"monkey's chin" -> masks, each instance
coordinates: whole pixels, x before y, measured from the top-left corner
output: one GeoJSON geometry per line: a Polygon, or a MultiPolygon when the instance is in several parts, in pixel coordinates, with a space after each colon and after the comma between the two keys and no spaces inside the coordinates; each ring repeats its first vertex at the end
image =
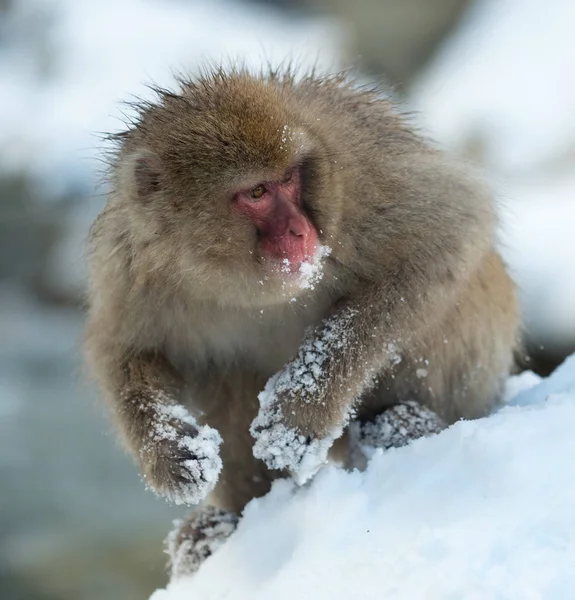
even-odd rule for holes
{"type": "Polygon", "coordinates": [[[293,277],[295,280],[302,272],[302,267],[305,271],[305,264],[314,264],[318,256],[319,246],[315,240],[308,240],[308,243],[303,246],[296,248],[290,248],[278,255],[274,253],[264,254],[263,259],[263,263],[266,269],[268,269],[271,275],[278,275],[286,279],[293,277]]]}
{"type": "Polygon", "coordinates": [[[313,262],[313,257],[308,260],[302,259],[295,261],[291,261],[285,257],[284,259],[278,260],[268,261],[267,265],[266,265],[272,275],[285,280],[297,280],[300,276],[302,265],[307,262],[313,262]]]}
{"type": "Polygon", "coordinates": [[[316,259],[316,251],[315,247],[313,253],[309,253],[301,254],[296,257],[287,258],[289,257],[280,258],[272,256],[262,257],[262,263],[269,275],[275,279],[280,279],[286,281],[297,281],[301,276],[303,268],[305,270],[304,265],[314,263],[316,259]]]}

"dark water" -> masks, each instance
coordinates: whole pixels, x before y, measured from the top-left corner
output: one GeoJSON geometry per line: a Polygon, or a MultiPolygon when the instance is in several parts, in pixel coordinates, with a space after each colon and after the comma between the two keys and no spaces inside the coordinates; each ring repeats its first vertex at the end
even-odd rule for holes
{"type": "Polygon", "coordinates": [[[0,293],[0,476],[0,596],[2,600],[92,599],[145,600],[154,588],[165,582],[163,540],[173,518],[183,511],[171,508],[145,490],[131,461],[119,446],[93,389],[88,386],[82,375],[78,343],[81,332],[81,314],[67,310],[48,310],[13,294],[0,293]]]}

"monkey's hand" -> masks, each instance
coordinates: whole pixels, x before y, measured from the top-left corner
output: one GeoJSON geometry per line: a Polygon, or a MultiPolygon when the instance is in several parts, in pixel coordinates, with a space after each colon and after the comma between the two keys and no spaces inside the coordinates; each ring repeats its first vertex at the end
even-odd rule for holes
{"type": "Polygon", "coordinates": [[[154,492],[177,504],[198,504],[213,490],[222,467],[222,463],[219,453],[219,447],[222,441],[218,431],[206,425],[199,427],[193,418],[183,406],[171,404],[161,404],[154,407],[154,418],[140,451],[140,457],[145,480],[154,492]]]}
{"type": "Polygon", "coordinates": [[[256,440],[253,450],[254,457],[263,460],[270,469],[288,469],[298,484],[303,484],[315,474],[327,460],[328,452],[334,441],[341,436],[351,416],[353,399],[357,396],[356,383],[350,375],[347,353],[351,352],[360,357],[350,333],[357,311],[349,308],[340,311],[306,334],[295,358],[277,374],[269,380],[263,392],[259,396],[260,410],[249,431],[256,440]]]}
{"type": "Polygon", "coordinates": [[[251,425],[250,431],[255,440],[253,451],[255,457],[264,461],[270,469],[287,469],[298,485],[304,484],[326,463],[329,450],[336,439],[341,436],[345,422],[339,421],[325,429],[325,421],[320,420],[321,427],[314,427],[316,419],[309,414],[317,408],[311,405],[311,398],[307,398],[300,386],[293,387],[294,363],[290,363],[285,369],[268,381],[264,390],[259,396],[260,410],[258,415],[251,425]]]}

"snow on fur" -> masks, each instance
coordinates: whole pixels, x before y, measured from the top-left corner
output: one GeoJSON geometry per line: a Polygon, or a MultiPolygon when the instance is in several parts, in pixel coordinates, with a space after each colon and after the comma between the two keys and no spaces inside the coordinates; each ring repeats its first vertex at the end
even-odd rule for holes
{"type": "MultiPolygon", "coordinates": [[[[251,425],[250,431],[255,440],[253,451],[254,456],[264,461],[270,469],[286,469],[291,472],[296,482],[301,485],[307,481],[326,463],[329,450],[335,440],[341,436],[343,429],[343,424],[339,427],[334,428],[325,439],[309,439],[294,429],[284,425],[281,409],[278,405],[276,393],[284,388],[282,379],[286,379],[287,385],[292,386],[291,374],[293,369],[288,368],[268,381],[264,390],[259,394],[260,410],[258,415],[251,425]]],[[[310,386],[314,386],[316,382],[313,378],[304,378],[310,386]]],[[[315,361],[310,367],[321,369],[321,363],[315,361]]]]}
{"type": "Polygon", "coordinates": [[[441,432],[446,426],[443,420],[435,413],[426,407],[414,401],[406,401],[388,409],[381,414],[376,416],[374,420],[363,423],[357,421],[350,423],[349,432],[352,464],[360,468],[364,467],[367,459],[371,458],[379,449],[397,448],[408,444],[414,440],[441,432]]]}
{"type": "Polygon", "coordinates": [[[526,375],[511,379],[509,388],[519,392],[504,409],[486,419],[459,422],[436,436],[415,441],[407,447],[376,452],[365,472],[349,472],[333,467],[325,468],[309,485],[299,488],[287,480],[276,482],[268,496],[250,502],[234,535],[191,576],[182,577],[152,595],[152,600],[284,600],[312,597],[316,600],[442,599],[452,598],[513,600],[533,598],[555,600],[571,598],[575,589],[575,435],[575,354],[547,379],[526,375]]]}
{"type": "Polygon", "coordinates": [[[210,556],[226,541],[236,528],[238,519],[237,515],[209,506],[200,508],[190,520],[177,520],[173,522],[174,528],[166,539],[167,552],[169,556],[171,568],[171,577],[176,578],[183,574],[188,575],[197,571],[200,565],[210,556]]]}
{"type": "Polygon", "coordinates": [[[175,404],[159,403],[148,441],[143,447],[142,452],[153,452],[159,446],[166,442],[177,444],[177,451],[185,457],[180,463],[181,478],[186,481],[177,488],[153,490],[160,493],[176,505],[184,504],[191,505],[200,503],[215,486],[222,468],[222,463],[219,453],[219,447],[222,442],[220,434],[214,429],[206,425],[199,428],[195,420],[185,407],[175,404]],[[182,435],[182,430],[191,432],[182,435]]]}
{"type": "Polygon", "coordinates": [[[301,283],[302,289],[314,289],[316,284],[320,281],[323,276],[323,260],[331,254],[331,249],[327,246],[319,246],[313,261],[309,262],[305,260],[300,267],[301,283]]]}

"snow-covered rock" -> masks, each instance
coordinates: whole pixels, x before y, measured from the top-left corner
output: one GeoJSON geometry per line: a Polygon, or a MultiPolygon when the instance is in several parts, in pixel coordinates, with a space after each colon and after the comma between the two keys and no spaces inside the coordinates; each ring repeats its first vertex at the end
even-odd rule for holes
{"type": "Polygon", "coordinates": [[[434,438],[420,439],[409,446],[375,454],[365,472],[349,472],[333,467],[325,468],[309,485],[299,488],[289,481],[278,481],[266,497],[250,502],[235,533],[193,576],[180,578],[153,594],[152,600],[292,600],[296,598],[320,600],[441,599],[523,599],[568,600],[575,595],[575,382],[575,354],[544,381],[527,373],[509,381],[508,405],[487,419],[457,423],[434,438]]]}

